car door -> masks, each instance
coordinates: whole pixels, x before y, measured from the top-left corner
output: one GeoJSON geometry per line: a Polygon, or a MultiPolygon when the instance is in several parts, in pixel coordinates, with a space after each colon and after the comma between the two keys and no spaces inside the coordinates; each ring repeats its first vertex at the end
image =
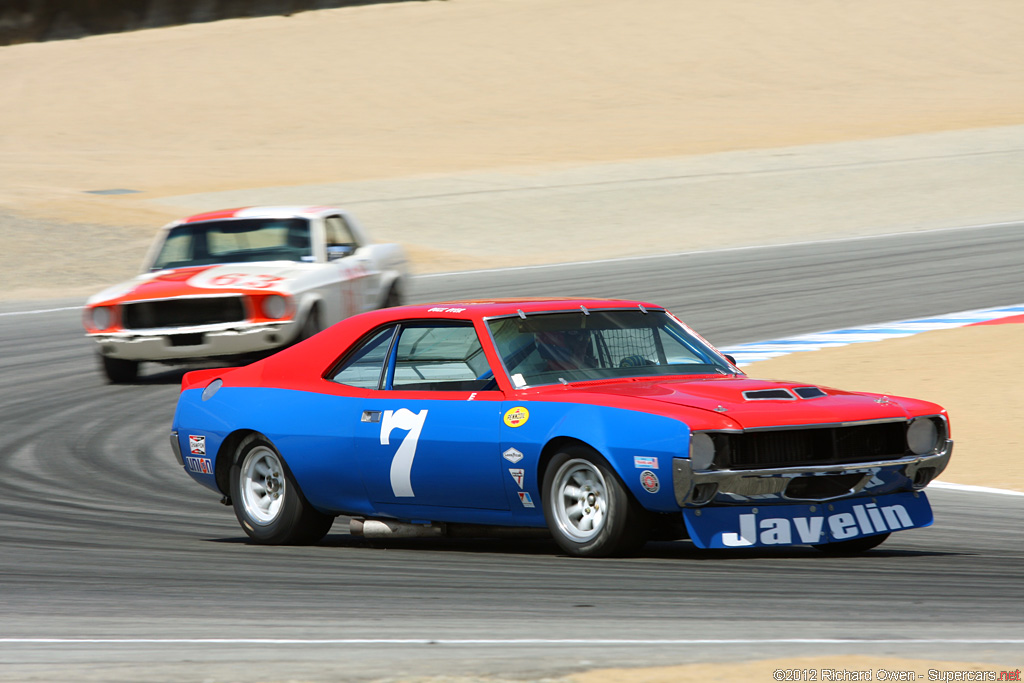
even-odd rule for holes
{"type": "Polygon", "coordinates": [[[336,269],[340,282],[340,289],[342,317],[347,317],[373,308],[369,301],[377,301],[377,292],[380,273],[368,252],[368,248],[361,245],[341,214],[326,216],[324,225],[325,230],[327,261],[336,269]]]}
{"type": "Polygon", "coordinates": [[[414,506],[447,507],[508,510],[498,447],[502,394],[496,388],[476,332],[469,321],[436,321],[404,322],[380,331],[371,339],[373,351],[360,356],[351,354],[332,377],[333,381],[373,389],[366,398],[351,399],[358,413],[348,412],[344,419],[356,420],[354,448],[361,478],[370,500],[378,510],[400,515],[414,506]]]}

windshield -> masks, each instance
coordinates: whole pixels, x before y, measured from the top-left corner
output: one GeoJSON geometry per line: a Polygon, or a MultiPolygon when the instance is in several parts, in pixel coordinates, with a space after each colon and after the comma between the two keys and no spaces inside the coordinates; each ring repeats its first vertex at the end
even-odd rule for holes
{"type": "Polygon", "coordinates": [[[179,225],[170,230],[150,270],[227,263],[270,261],[313,261],[309,222],[302,218],[283,218],[279,219],[254,219],[211,221],[179,225]]]}
{"type": "Polygon", "coordinates": [[[489,320],[488,326],[513,385],[518,388],[554,383],[629,377],[707,374],[731,374],[735,372],[719,354],[665,312],[632,310],[592,311],[587,315],[582,311],[576,312],[528,315],[525,319],[519,316],[489,320]]]}

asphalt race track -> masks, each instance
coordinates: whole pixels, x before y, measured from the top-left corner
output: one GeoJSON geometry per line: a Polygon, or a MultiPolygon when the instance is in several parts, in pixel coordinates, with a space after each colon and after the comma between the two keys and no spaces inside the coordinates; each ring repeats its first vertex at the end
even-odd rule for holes
{"type": "MultiPolygon", "coordinates": [[[[1021,665],[1024,648],[1024,497],[940,490],[930,493],[937,514],[934,527],[895,534],[883,547],[859,557],[826,557],[812,550],[700,552],[686,542],[649,544],[637,558],[585,560],[562,556],[551,541],[412,541],[375,544],[349,536],[343,519],[318,547],[249,546],[231,511],[179,470],[166,441],[182,371],[152,366],[134,386],[106,386],[73,309],[21,315],[18,311],[72,307],[75,301],[0,306],[0,680],[318,681],[470,674],[521,678],[553,676],[591,668],[859,653],[1021,665]]],[[[421,277],[408,294],[411,301],[548,294],[638,297],[666,304],[720,347],[783,335],[1023,302],[1024,224],[887,237],[586,264],[421,277]]]]}

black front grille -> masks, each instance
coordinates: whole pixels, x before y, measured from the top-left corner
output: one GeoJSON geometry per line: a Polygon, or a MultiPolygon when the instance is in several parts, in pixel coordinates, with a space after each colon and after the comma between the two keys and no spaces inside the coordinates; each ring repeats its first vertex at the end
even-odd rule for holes
{"type": "Polygon", "coordinates": [[[864,475],[857,473],[851,474],[824,476],[805,476],[793,478],[785,491],[785,497],[795,499],[818,500],[837,497],[847,494],[863,479],[864,475]]]}
{"type": "Polygon", "coordinates": [[[127,329],[142,329],[191,326],[242,321],[245,317],[244,307],[240,296],[223,297],[189,298],[122,304],[122,325],[127,329]]]}
{"type": "Polygon", "coordinates": [[[728,433],[711,434],[716,444],[715,466],[721,469],[756,469],[810,465],[822,465],[865,462],[902,456],[907,453],[905,421],[837,427],[803,428],[734,434],[728,433]]]}

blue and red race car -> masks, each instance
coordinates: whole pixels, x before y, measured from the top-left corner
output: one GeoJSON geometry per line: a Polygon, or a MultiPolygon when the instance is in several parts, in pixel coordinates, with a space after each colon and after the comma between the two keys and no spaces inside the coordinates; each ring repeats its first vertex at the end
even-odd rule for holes
{"type": "Polygon", "coordinates": [[[652,304],[626,300],[519,299],[406,306],[360,314],[266,359],[241,368],[193,371],[184,376],[170,442],[187,474],[231,503],[244,532],[260,544],[315,543],[328,533],[336,516],[350,516],[350,532],[367,536],[487,535],[546,527],[564,552],[581,556],[606,556],[634,551],[651,537],[689,537],[698,548],[810,545],[825,551],[858,552],[877,546],[894,531],[931,525],[932,513],[923,489],[946,467],[952,450],[946,411],[931,402],[751,378],[667,310],[652,304]]]}

